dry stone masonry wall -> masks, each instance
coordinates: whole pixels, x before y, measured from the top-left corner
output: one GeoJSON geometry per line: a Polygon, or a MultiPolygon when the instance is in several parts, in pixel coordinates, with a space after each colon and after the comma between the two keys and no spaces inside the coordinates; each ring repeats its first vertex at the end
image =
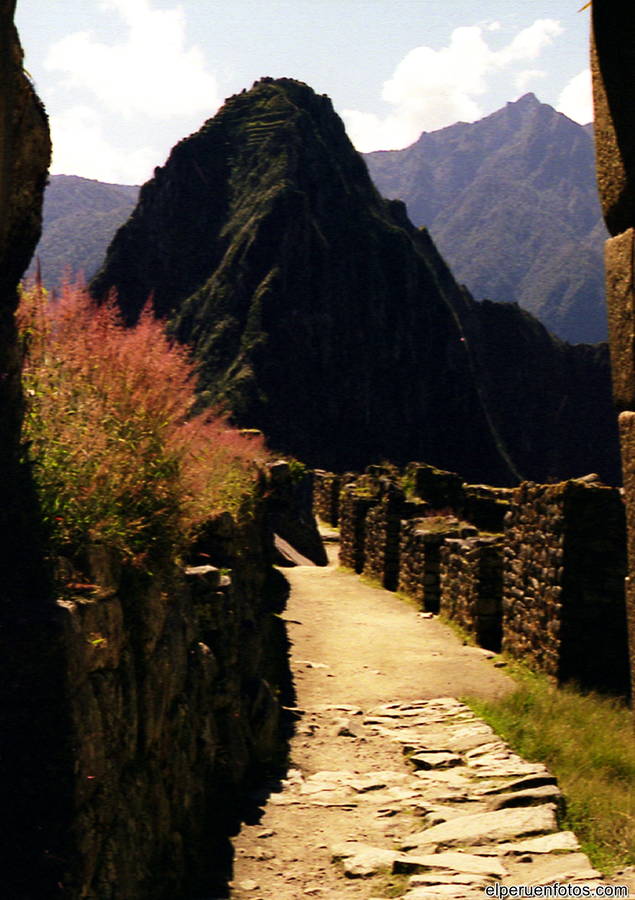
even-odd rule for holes
{"type": "Polygon", "coordinates": [[[444,541],[440,551],[440,612],[447,617],[455,620],[485,648],[498,652],[501,648],[503,556],[503,536],[476,536],[465,538],[450,538],[444,541]]]}
{"type": "MultiPolygon", "coordinates": [[[[51,897],[141,900],[223,895],[230,857],[229,837],[240,824],[241,799],[251,784],[284,762],[286,746],[280,705],[292,701],[286,634],[278,613],[284,608],[286,583],[271,564],[275,556],[271,521],[283,527],[283,509],[289,510],[289,489],[281,462],[262,474],[258,489],[241,513],[223,513],[208,523],[184,568],[167,559],[150,573],[121,564],[109,549],[96,545],[80,560],[58,562],[58,583],[67,587],[51,601],[46,619],[28,619],[28,646],[18,645],[11,658],[24,660],[8,677],[8,685],[28,681],[34,698],[25,715],[42,706],[42,718],[55,714],[58,730],[44,733],[41,769],[32,770],[13,822],[15,833],[4,842],[16,853],[15,872],[4,869],[4,887],[15,900],[51,897]],[[56,802],[46,812],[37,798],[40,793],[56,802]]],[[[2,789],[16,773],[12,768],[0,780],[2,789]]],[[[32,732],[16,719],[22,738],[32,732]]]]}
{"type": "Polygon", "coordinates": [[[624,506],[619,490],[600,484],[594,475],[553,485],[539,485],[527,482],[514,489],[462,484],[460,476],[420,464],[410,464],[403,473],[373,468],[340,490],[341,563],[417,600],[423,610],[440,613],[455,621],[487,649],[503,650],[560,681],[574,679],[585,686],[625,692],[628,688],[628,658],[624,588],[626,549],[624,506]]]}
{"type": "Polygon", "coordinates": [[[523,484],[517,491],[516,500],[509,513],[506,531],[503,618],[504,649],[516,656],[526,658],[538,668],[562,680],[573,677],[584,683],[593,684],[597,673],[602,673],[602,681],[608,686],[624,685],[627,680],[626,624],[623,585],[626,572],[624,508],[619,492],[603,485],[572,481],[556,485],[523,484]]]}
{"type": "Polygon", "coordinates": [[[133,898],[188,896],[209,890],[210,880],[221,872],[225,836],[233,827],[231,812],[250,775],[282,753],[278,704],[273,692],[281,688],[276,652],[284,659],[284,643],[272,607],[261,516],[239,525],[226,515],[210,526],[203,546],[210,551],[204,557],[221,563],[225,571],[208,564],[144,576],[122,569],[102,551],[93,562],[93,577],[102,587],[100,595],[77,595],[58,603],[62,618],[59,650],[66,662],[65,702],[72,733],[72,771],[64,772],[72,799],[68,828],[56,850],[67,897],[133,898]]]}
{"type": "Polygon", "coordinates": [[[345,485],[342,489],[340,496],[339,518],[340,536],[340,563],[345,566],[359,573],[363,572],[365,559],[365,527],[366,519],[371,509],[376,506],[378,501],[371,495],[365,482],[358,487],[355,483],[345,485]]]}
{"type": "Polygon", "coordinates": [[[477,535],[477,529],[459,520],[453,516],[431,516],[425,518],[418,518],[402,521],[401,526],[398,588],[402,592],[416,599],[424,610],[435,613],[440,610],[441,586],[441,549],[447,539],[477,535]]]}
{"type": "Polygon", "coordinates": [[[342,477],[322,470],[315,470],[314,475],[313,489],[314,493],[314,512],[319,519],[328,525],[336,527],[339,521],[339,495],[342,484],[342,477]]]}
{"type": "Polygon", "coordinates": [[[411,511],[405,500],[403,493],[389,482],[381,485],[381,498],[375,507],[370,510],[364,522],[364,574],[379,581],[383,587],[396,591],[399,577],[400,534],[401,522],[411,511]]]}

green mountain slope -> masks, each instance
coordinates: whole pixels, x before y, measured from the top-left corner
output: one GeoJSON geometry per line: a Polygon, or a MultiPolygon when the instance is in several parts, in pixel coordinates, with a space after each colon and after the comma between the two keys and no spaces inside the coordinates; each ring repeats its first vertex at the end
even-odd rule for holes
{"type": "Polygon", "coordinates": [[[383,458],[401,462],[417,457],[461,472],[469,478],[509,484],[522,476],[545,480],[597,470],[607,478],[618,477],[617,449],[606,348],[572,347],[552,337],[535,319],[512,304],[478,304],[457,284],[426,231],[413,228],[401,203],[382,200],[350,142],[329,100],[296,81],[263,79],[249,91],[235,96],[195,134],[177,144],[166,163],[142,189],[135,212],[115,236],[91,290],[100,298],[115,286],[124,315],[133,322],[150,295],[159,314],[168,318],[175,334],[191,346],[200,371],[201,403],[229,407],[240,424],[263,429],[273,447],[325,468],[358,468],[383,458]]]}
{"type": "Polygon", "coordinates": [[[588,131],[530,94],[473,124],[460,123],[435,132],[422,134],[417,142],[405,150],[365,154],[373,181],[384,196],[405,200],[413,223],[427,226],[458,280],[477,297],[520,303],[559,336],[570,341],[597,341],[606,339],[604,296],[603,244],[607,235],[601,216],[595,180],[593,141],[588,131]]]}
{"type": "Polygon", "coordinates": [[[45,193],[42,236],[26,276],[34,276],[39,261],[44,284],[51,289],[58,286],[65,274],[76,275],[82,273],[88,280],[95,274],[118,227],[125,222],[136,204],[139,188],[135,186],[110,184],[76,176],[54,175],[50,179],[45,193]]]}

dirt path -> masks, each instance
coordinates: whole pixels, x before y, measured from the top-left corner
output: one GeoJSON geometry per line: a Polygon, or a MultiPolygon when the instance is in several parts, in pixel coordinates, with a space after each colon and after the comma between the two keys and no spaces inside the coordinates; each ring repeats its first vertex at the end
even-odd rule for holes
{"type": "Polygon", "coordinates": [[[292,661],[299,706],[304,708],[319,704],[351,704],[364,707],[397,698],[405,700],[448,695],[461,696],[473,693],[486,698],[497,697],[512,687],[511,680],[485,660],[486,651],[463,645],[451,630],[433,618],[422,618],[414,607],[390,592],[366,584],[358,577],[337,568],[336,549],[332,544],[329,551],[332,562],[328,568],[300,567],[284,570],[292,588],[286,615],[292,648],[292,661]],[[329,668],[310,668],[309,662],[319,663],[329,668]]]}
{"type": "MultiPolygon", "coordinates": [[[[371,879],[351,876],[351,864],[365,863],[358,843],[391,852],[421,828],[423,814],[427,825],[456,816],[443,807],[435,820],[435,803],[449,791],[454,801],[465,786],[447,769],[433,781],[416,776],[401,750],[413,728],[400,732],[387,726],[416,724],[438,738],[442,728],[445,745],[466,748],[492,740],[482,723],[473,724],[468,713],[449,701],[450,706],[420,703],[428,698],[473,696],[495,698],[513,688],[513,682],[479,649],[463,645],[452,631],[435,619],[422,617],[414,607],[390,593],[363,583],[357,576],[338,570],[334,546],[330,546],[329,568],[301,567],[284,570],[292,589],[286,612],[297,700],[297,725],[291,748],[291,768],[282,792],[272,793],[257,824],[246,825],[234,842],[235,860],[231,897],[235,900],[285,900],[359,898],[418,896],[428,898],[427,887],[413,889],[408,875],[389,875],[388,857],[382,872],[371,879]],[[339,849],[343,862],[333,864],[334,848],[348,841],[359,842],[339,849]],[[400,703],[399,710],[384,705],[400,703]],[[421,785],[428,785],[424,799],[421,785]]],[[[431,896],[473,897],[477,885],[454,871],[450,879],[437,877],[431,896]]],[[[481,796],[470,796],[472,813],[491,808],[481,796]]],[[[512,760],[511,775],[541,770],[512,760]]],[[[584,858],[576,862],[585,872],[584,858]]]]}

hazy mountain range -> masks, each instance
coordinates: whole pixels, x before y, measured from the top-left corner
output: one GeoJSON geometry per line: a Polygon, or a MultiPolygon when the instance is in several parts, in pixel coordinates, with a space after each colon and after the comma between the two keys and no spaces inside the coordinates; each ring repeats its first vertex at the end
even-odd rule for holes
{"type": "Polygon", "coordinates": [[[416,143],[400,151],[381,151],[364,155],[372,177],[383,196],[405,200],[413,223],[426,226],[458,281],[465,284],[475,297],[518,303],[533,313],[556,334],[569,341],[597,341],[606,339],[603,245],[608,235],[603,222],[596,188],[592,128],[579,125],[529,94],[473,124],[459,123],[431,133],[423,133],[416,143]]]}
{"type": "Polygon", "coordinates": [[[110,184],[76,176],[52,175],[45,193],[42,236],[26,276],[34,276],[39,262],[45,286],[52,288],[58,285],[67,272],[74,276],[82,273],[88,281],[95,273],[103,261],[106,250],[116,230],[130,215],[136,203],[139,190],[137,186],[110,184]]]}

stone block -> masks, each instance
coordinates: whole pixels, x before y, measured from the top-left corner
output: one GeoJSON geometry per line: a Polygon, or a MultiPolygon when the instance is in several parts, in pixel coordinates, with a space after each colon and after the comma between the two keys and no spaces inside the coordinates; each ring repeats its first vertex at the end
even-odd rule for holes
{"type": "Polygon", "coordinates": [[[607,297],[611,362],[614,398],[619,409],[635,409],[635,323],[634,250],[635,231],[630,228],[623,233],[608,240],[605,248],[607,297]]]}
{"type": "Polygon", "coordinates": [[[545,804],[541,806],[513,809],[508,809],[462,816],[434,826],[403,840],[402,845],[403,849],[414,849],[432,846],[442,847],[473,846],[555,832],[557,828],[556,807],[552,804],[545,804]]]}
{"type": "Polygon", "coordinates": [[[615,235],[635,225],[635,124],[632,113],[635,102],[635,91],[633,87],[633,73],[635,69],[635,19],[630,11],[626,11],[613,0],[605,0],[601,3],[594,3],[592,8],[593,28],[591,63],[593,78],[594,126],[598,186],[605,220],[611,234],[615,235]]]}
{"type": "Polygon", "coordinates": [[[513,655],[525,657],[528,663],[562,680],[574,678],[587,686],[624,690],[627,671],[624,616],[624,596],[619,574],[625,572],[624,548],[625,544],[623,505],[618,491],[588,479],[576,479],[556,485],[540,485],[525,483],[517,489],[505,535],[503,622],[503,648],[513,655]]]}

